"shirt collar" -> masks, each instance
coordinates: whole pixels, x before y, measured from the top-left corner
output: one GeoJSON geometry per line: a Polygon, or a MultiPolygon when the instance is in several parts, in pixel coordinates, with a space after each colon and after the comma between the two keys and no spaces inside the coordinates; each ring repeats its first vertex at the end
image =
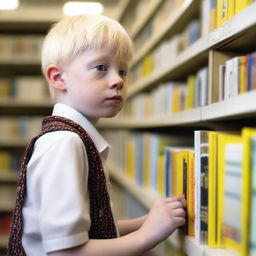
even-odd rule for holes
{"type": "Polygon", "coordinates": [[[88,119],[79,112],[71,107],[62,103],[57,103],[56,105],[55,103],[53,110],[52,115],[55,115],[67,118],[75,122],[84,128],[89,135],[91,137],[95,144],[97,149],[102,156],[106,159],[109,151],[109,145],[97,130],[90,122],[88,119]]]}

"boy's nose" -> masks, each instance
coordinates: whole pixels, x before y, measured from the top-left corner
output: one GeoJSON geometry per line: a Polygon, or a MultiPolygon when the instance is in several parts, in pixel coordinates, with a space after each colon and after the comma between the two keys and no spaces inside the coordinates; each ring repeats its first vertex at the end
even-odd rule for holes
{"type": "Polygon", "coordinates": [[[118,76],[113,77],[111,81],[109,83],[110,88],[113,89],[121,90],[122,89],[124,85],[124,80],[123,82],[122,76],[121,78],[118,74],[118,76]]]}

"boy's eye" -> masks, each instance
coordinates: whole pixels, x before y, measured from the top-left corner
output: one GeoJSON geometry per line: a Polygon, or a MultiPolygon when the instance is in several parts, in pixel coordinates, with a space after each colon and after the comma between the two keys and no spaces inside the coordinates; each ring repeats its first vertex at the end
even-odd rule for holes
{"type": "Polygon", "coordinates": [[[105,65],[97,65],[96,67],[97,71],[107,71],[107,69],[105,65]]]}
{"type": "Polygon", "coordinates": [[[121,71],[119,72],[121,76],[127,76],[127,71],[123,70],[119,70],[121,71]]]}

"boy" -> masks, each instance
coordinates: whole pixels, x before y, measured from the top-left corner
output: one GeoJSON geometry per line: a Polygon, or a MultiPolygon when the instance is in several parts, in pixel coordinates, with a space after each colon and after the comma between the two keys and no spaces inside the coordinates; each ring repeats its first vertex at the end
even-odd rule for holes
{"type": "Polygon", "coordinates": [[[104,174],[104,165],[108,152],[108,145],[94,127],[100,117],[113,117],[121,110],[124,101],[126,90],[125,79],[132,54],[132,44],[130,38],[120,24],[104,16],[83,15],[64,18],[52,28],[45,39],[42,52],[42,70],[49,84],[51,92],[57,103],[54,107],[52,117],[46,117],[43,122],[42,133],[32,141],[26,152],[26,159],[22,166],[13,223],[8,248],[8,255],[48,256],[73,255],[118,256],[141,255],[149,250],[165,239],[179,226],[184,224],[185,220],[184,208],[186,203],[183,197],[170,198],[159,200],[154,204],[148,215],[131,220],[116,222],[113,217],[111,202],[108,195],[108,176],[104,174]]]}

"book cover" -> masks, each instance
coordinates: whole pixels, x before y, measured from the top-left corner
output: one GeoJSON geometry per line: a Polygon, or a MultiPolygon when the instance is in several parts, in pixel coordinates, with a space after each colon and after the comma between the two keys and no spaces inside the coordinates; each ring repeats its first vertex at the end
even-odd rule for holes
{"type": "Polygon", "coordinates": [[[208,131],[199,130],[194,132],[194,136],[195,158],[195,168],[194,172],[195,176],[195,238],[198,242],[202,242],[207,243],[207,232],[208,226],[207,228],[208,216],[208,181],[207,183],[208,175],[208,131]]]}
{"type": "Polygon", "coordinates": [[[239,65],[239,91],[241,94],[247,92],[248,90],[248,79],[247,75],[248,69],[248,57],[246,56],[240,56],[239,65]]]}
{"type": "Polygon", "coordinates": [[[210,31],[212,31],[217,28],[217,0],[210,0],[210,31]]]}
{"type": "Polygon", "coordinates": [[[218,27],[224,24],[228,19],[228,0],[217,0],[217,27],[218,27]]]}
{"type": "Polygon", "coordinates": [[[251,181],[252,177],[251,172],[251,146],[252,138],[256,136],[256,129],[250,128],[243,128],[242,131],[242,137],[244,150],[243,153],[243,168],[242,179],[243,177],[242,184],[242,237],[241,254],[244,255],[248,255],[249,245],[248,247],[249,241],[249,230],[250,220],[251,198],[251,181]]]}
{"type": "Polygon", "coordinates": [[[213,131],[209,132],[209,167],[208,198],[208,245],[211,247],[218,247],[219,245],[217,241],[217,187],[217,181],[218,159],[218,132],[214,132],[213,131]]]}
{"type": "Polygon", "coordinates": [[[226,143],[224,151],[225,154],[224,159],[224,182],[223,215],[223,243],[226,248],[231,248],[241,252],[242,236],[242,211],[243,207],[242,202],[242,171],[243,149],[243,145],[240,135],[237,143],[226,143]],[[232,214],[229,213],[232,212],[232,214]]]}
{"type": "Polygon", "coordinates": [[[195,90],[196,85],[195,81],[195,77],[194,75],[190,75],[189,77],[188,75],[187,82],[187,91],[185,101],[185,110],[187,110],[191,109],[195,107],[195,94],[196,88],[195,90]]]}
{"type": "Polygon", "coordinates": [[[239,13],[241,11],[251,4],[252,2],[252,0],[236,0],[235,3],[235,14],[239,13]]]}
{"type": "Polygon", "coordinates": [[[251,197],[250,218],[250,225],[249,223],[250,228],[249,233],[250,233],[249,240],[249,255],[254,256],[256,255],[256,136],[253,136],[251,142],[251,189],[250,193],[251,197]]]}
{"type": "Polygon", "coordinates": [[[194,201],[195,193],[195,186],[194,167],[194,152],[190,150],[189,152],[188,150],[188,159],[187,178],[187,218],[188,222],[187,227],[187,232],[188,236],[194,236],[195,232],[195,199],[194,201]]]}

